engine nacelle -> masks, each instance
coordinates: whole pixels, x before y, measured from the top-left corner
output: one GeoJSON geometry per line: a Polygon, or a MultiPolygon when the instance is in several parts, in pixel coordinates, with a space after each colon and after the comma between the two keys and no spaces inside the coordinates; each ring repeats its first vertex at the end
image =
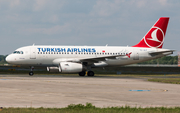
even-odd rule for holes
{"type": "Polygon", "coordinates": [[[59,67],[47,67],[47,71],[51,72],[55,72],[70,73],[75,73],[80,72],[84,70],[86,70],[86,69],[83,65],[79,63],[67,62],[61,62],[59,65],[59,67]]]}
{"type": "Polygon", "coordinates": [[[62,73],[72,73],[81,72],[83,69],[83,65],[79,63],[67,62],[61,62],[60,64],[60,68],[62,73]]]}

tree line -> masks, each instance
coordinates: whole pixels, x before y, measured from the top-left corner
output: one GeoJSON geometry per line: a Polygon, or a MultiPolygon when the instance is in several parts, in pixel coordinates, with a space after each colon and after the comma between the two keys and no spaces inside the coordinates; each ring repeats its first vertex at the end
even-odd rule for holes
{"type": "MultiPolygon", "coordinates": [[[[178,64],[178,56],[166,56],[156,59],[151,60],[139,63],[137,64],[167,64],[171,65],[174,64],[178,64]]],[[[6,56],[2,55],[0,55],[0,64],[8,63],[5,61],[5,59],[7,55],[6,56]]]]}
{"type": "Polygon", "coordinates": [[[169,65],[178,64],[178,56],[166,56],[156,59],[151,60],[139,63],[137,64],[168,64],[169,65]]]}
{"type": "Polygon", "coordinates": [[[0,55],[0,64],[2,64],[7,63],[5,59],[7,55],[6,56],[2,55],[0,55]]]}

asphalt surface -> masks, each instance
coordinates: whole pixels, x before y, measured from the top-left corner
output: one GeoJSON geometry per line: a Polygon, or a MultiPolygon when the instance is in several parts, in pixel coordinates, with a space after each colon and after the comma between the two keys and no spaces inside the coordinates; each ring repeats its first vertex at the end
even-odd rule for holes
{"type": "Polygon", "coordinates": [[[138,77],[115,77],[110,76],[88,77],[71,76],[41,75],[30,76],[26,75],[14,75],[0,74],[0,107],[33,107],[37,108],[40,107],[53,108],[57,108],[66,107],[71,104],[82,104],[91,103],[97,107],[110,107],[114,106],[115,107],[120,106],[143,107],[171,107],[180,106],[180,85],[175,84],[171,84],[150,82],[146,81],[147,77],[146,76],[138,77]]]}

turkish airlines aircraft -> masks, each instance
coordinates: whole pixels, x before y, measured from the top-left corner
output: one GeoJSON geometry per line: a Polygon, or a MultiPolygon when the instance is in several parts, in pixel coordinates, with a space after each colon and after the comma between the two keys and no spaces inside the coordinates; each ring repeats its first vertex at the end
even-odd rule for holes
{"type": "Polygon", "coordinates": [[[94,72],[90,68],[109,66],[115,66],[119,65],[120,66],[137,63],[153,59],[172,54],[174,50],[164,49],[162,49],[163,44],[166,31],[168,25],[169,17],[161,17],[154,25],[149,31],[142,39],[139,43],[131,47],[113,46],[55,46],[41,45],[37,45],[27,46],[19,48],[16,50],[11,54],[6,57],[6,61],[9,63],[19,65],[26,65],[31,66],[31,70],[28,75],[33,75],[33,66],[45,66],[47,67],[47,71],[53,72],[72,73],[79,73],[80,76],[85,76],[86,72],[87,71],[88,71],[87,75],[90,76],[94,76],[94,72]]]}

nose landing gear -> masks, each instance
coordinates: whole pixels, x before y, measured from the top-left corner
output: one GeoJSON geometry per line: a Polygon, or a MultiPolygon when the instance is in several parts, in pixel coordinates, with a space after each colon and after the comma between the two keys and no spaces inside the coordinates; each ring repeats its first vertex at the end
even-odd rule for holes
{"type": "Polygon", "coordinates": [[[29,67],[31,68],[31,72],[30,70],[29,74],[31,76],[35,75],[34,74],[33,69],[34,71],[34,67],[33,66],[29,67]]]}
{"type": "Polygon", "coordinates": [[[29,73],[30,76],[33,76],[34,74],[33,70],[32,72],[31,70],[29,73]]]}

